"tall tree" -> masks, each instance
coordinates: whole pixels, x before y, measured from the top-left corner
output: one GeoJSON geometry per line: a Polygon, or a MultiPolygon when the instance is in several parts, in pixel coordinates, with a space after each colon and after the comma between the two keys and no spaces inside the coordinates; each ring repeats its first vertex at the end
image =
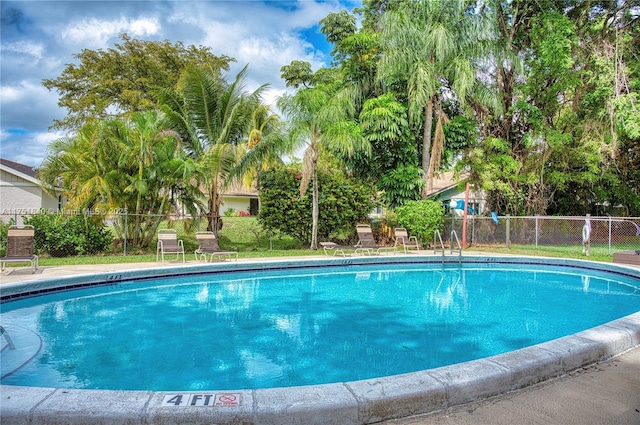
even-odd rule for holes
{"type": "Polygon", "coordinates": [[[372,145],[372,154],[368,161],[361,155],[356,154],[353,161],[348,161],[349,168],[359,177],[374,182],[382,193],[382,199],[386,201],[389,207],[394,208],[409,201],[420,199],[421,192],[424,182],[421,169],[417,168],[418,160],[413,140],[407,118],[406,106],[395,100],[390,93],[365,101],[359,117],[363,135],[372,145]]]}
{"type": "Polygon", "coordinates": [[[439,163],[439,157],[432,163],[432,149],[441,153],[442,146],[434,142],[445,139],[434,139],[432,133],[434,113],[439,112],[439,123],[443,124],[440,97],[444,90],[450,90],[462,104],[478,85],[476,61],[492,47],[493,33],[490,24],[481,13],[473,13],[467,10],[467,2],[463,0],[420,0],[407,3],[385,14],[381,20],[382,30],[381,43],[383,51],[378,69],[380,79],[389,85],[404,81],[409,107],[409,118],[412,123],[422,122],[422,167],[424,171],[425,189],[430,186],[431,179],[439,163]]]}
{"type": "Polygon", "coordinates": [[[39,179],[44,183],[44,188],[62,187],[67,199],[67,207],[74,209],[95,208],[102,209],[121,208],[120,202],[114,194],[115,183],[123,183],[122,175],[117,172],[118,156],[113,153],[123,152],[118,145],[112,144],[113,140],[104,140],[102,135],[105,126],[104,122],[97,120],[88,121],[73,137],[65,137],[51,142],[47,149],[47,156],[37,171],[39,179]]]}
{"type": "Polygon", "coordinates": [[[240,71],[231,83],[226,82],[219,70],[200,67],[188,67],[182,74],[176,90],[164,89],[158,93],[159,100],[174,130],[180,134],[184,148],[188,155],[198,163],[203,177],[204,188],[208,196],[207,211],[208,221],[208,230],[218,233],[223,188],[230,182],[230,176],[246,149],[241,145],[246,144],[255,110],[261,107],[261,94],[266,87],[266,84],[251,92],[245,91],[247,67],[240,71]]]}
{"type": "Polygon", "coordinates": [[[337,87],[338,93],[352,100],[364,137],[372,144],[372,155],[362,155],[357,153],[352,157],[341,157],[351,174],[377,186],[388,206],[393,207],[420,196],[423,185],[422,170],[417,167],[418,162],[414,137],[408,122],[406,104],[398,101],[376,80],[377,68],[381,53],[379,23],[381,9],[386,9],[389,5],[375,4],[366,1],[364,9],[356,9],[355,13],[364,15],[359,29],[356,25],[356,16],[343,11],[329,15],[321,21],[321,31],[334,46],[332,63],[340,73],[340,83],[337,87]]]}
{"type": "Polygon", "coordinates": [[[105,118],[115,114],[146,110],[155,108],[154,95],[158,87],[174,87],[183,70],[188,66],[200,66],[206,68],[227,70],[233,58],[213,55],[208,48],[191,46],[186,47],[181,43],[160,42],[136,40],[123,33],[120,37],[122,42],[107,50],[96,50],[84,49],[73,57],[79,62],[68,64],[60,75],[54,79],[45,79],[42,84],[50,90],[55,90],[60,94],[58,105],[67,109],[66,117],[53,123],[52,128],[77,130],[90,118],[105,118]]]}
{"type": "Polygon", "coordinates": [[[165,219],[167,214],[177,212],[184,209],[195,215],[200,207],[201,194],[193,181],[198,179],[198,171],[195,163],[184,154],[178,134],[170,129],[164,115],[155,110],[143,112],[133,112],[128,120],[112,119],[105,122],[103,140],[122,148],[119,160],[119,168],[127,171],[125,185],[119,185],[116,189],[122,198],[126,195],[127,203],[126,208],[130,215],[126,223],[119,222],[121,229],[127,226],[126,234],[135,246],[148,246],[154,236],[161,221],[165,219]]]}
{"type": "Polygon", "coordinates": [[[358,114],[364,101],[379,94],[380,92],[375,80],[377,62],[380,54],[380,46],[379,42],[380,34],[368,25],[364,25],[358,30],[356,24],[356,16],[343,11],[336,13],[332,13],[320,21],[321,31],[334,46],[332,53],[333,59],[333,66],[340,70],[340,76],[342,81],[341,90],[347,91],[355,105],[356,110],[358,114]]]}
{"type": "Polygon", "coordinates": [[[619,195],[620,177],[627,171],[617,162],[625,156],[619,150],[621,141],[626,140],[624,126],[634,122],[634,99],[640,85],[634,59],[633,29],[638,27],[638,14],[633,12],[633,2],[619,1],[576,1],[528,0],[516,2],[494,0],[485,3],[495,16],[498,41],[502,47],[487,63],[485,78],[495,77],[491,83],[499,90],[503,114],[493,114],[481,107],[474,107],[480,125],[482,154],[476,148],[472,155],[491,159],[497,152],[495,147],[500,145],[500,155],[507,152],[518,165],[508,173],[499,172],[477,158],[469,158],[471,176],[489,195],[492,210],[513,214],[575,214],[613,212],[602,205],[634,205],[626,190],[624,196],[619,195]]]}
{"type": "MultiPolygon", "coordinates": [[[[320,157],[321,165],[318,171],[318,176],[322,190],[322,208],[319,213],[318,228],[319,238],[330,239],[346,240],[354,237],[356,224],[368,219],[368,214],[374,209],[375,188],[357,179],[352,179],[344,175],[341,167],[332,167],[332,158],[320,157]]],[[[302,243],[310,244],[312,236],[312,218],[308,213],[312,208],[312,201],[309,192],[302,197],[298,196],[301,176],[301,164],[273,167],[260,173],[259,183],[261,203],[261,209],[258,219],[262,226],[271,230],[292,236],[302,243]]]]}
{"type": "Polygon", "coordinates": [[[258,183],[259,173],[273,167],[284,163],[283,156],[292,153],[287,149],[286,138],[283,123],[278,115],[273,113],[269,105],[263,104],[255,108],[248,126],[248,138],[244,145],[245,149],[242,157],[230,175],[229,179],[241,180],[246,187],[258,183]]]}
{"type": "Polygon", "coordinates": [[[116,230],[121,238],[127,238],[135,247],[147,247],[154,235],[158,226],[168,213],[180,207],[195,213],[198,205],[199,194],[190,181],[196,171],[193,162],[183,154],[177,133],[171,131],[158,111],[134,112],[129,119],[92,120],[83,126],[74,136],[60,139],[51,144],[46,158],[38,172],[42,181],[51,187],[62,186],[70,208],[89,209],[97,212],[126,211],[129,219],[117,215],[116,230]]]}
{"type": "Polygon", "coordinates": [[[318,248],[319,186],[318,179],[318,158],[322,151],[348,156],[358,152],[370,152],[371,146],[362,136],[359,127],[353,118],[353,104],[343,97],[337,96],[323,84],[315,87],[298,90],[295,95],[283,95],[278,101],[278,106],[288,120],[290,141],[289,147],[292,152],[304,149],[303,166],[300,192],[303,197],[311,181],[312,185],[312,234],[310,248],[314,250],[318,248]]]}

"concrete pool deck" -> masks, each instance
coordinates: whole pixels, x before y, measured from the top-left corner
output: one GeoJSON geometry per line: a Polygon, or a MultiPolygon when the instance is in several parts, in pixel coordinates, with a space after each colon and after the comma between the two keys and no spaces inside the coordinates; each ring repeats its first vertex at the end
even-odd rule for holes
{"type": "MultiPolygon", "coordinates": [[[[108,424],[131,423],[170,424],[185,421],[192,423],[329,424],[384,423],[389,425],[464,424],[601,424],[640,425],[640,312],[630,316],[584,332],[527,349],[473,362],[400,376],[351,383],[309,387],[296,394],[286,389],[239,391],[243,406],[201,407],[196,415],[183,416],[186,407],[162,407],[163,394],[147,392],[109,392],[0,386],[0,420],[1,424],[52,423],[78,424],[87,422],[108,424]],[[415,416],[415,405],[432,406],[431,413],[415,416]],[[385,411],[396,408],[403,418],[388,420],[385,411]],[[545,380],[536,379],[536,373],[546,376],[545,380]],[[211,409],[228,409],[214,414],[211,409]],[[318,411],[314,411],[313,400],[317,401],[318,411]],[[334,403],[323,403],[332,398],[334,403]],[[100,406],[104,412],[95,412],[100,406]],[[102,397],[109,393],[108,400],[102,397]]],[[[0,291],[29,281],[115,273],[127,270],[137,270],[179,268],[183,264],[132,263],[126,264],[44,267],[34,275],[24,269],[8,269],[0,277],[0,291]]]]}

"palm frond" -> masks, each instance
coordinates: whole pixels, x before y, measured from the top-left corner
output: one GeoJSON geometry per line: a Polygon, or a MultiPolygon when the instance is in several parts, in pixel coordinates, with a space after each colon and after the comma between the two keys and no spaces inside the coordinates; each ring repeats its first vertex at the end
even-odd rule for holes
{"type": "Polygon", "coordinates": [[[445,142],[445,136],[443,126],[444,125],[449,123],[449,119],[439,104],[437,115],[438,115],[432,147],[429,169],[427,177],[427,189],[432,189],[433,181],[435,175],[440,169],[442,154],[444,150],[445,142]]]}

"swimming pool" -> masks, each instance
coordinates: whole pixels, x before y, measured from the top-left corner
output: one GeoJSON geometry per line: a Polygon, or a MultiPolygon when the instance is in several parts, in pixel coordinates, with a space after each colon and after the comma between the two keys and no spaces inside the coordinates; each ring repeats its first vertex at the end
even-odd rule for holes
{"type": "MultiPolygon", "coordinates": [[[[152,273],[189,274],[188,278],[178,277],[173,286],[158,290],[155,282],[148,279],[149,271],[52,282],[37,282],[3,292],[3,298],[31,292],[43,293],[53,288],[98,284],[90,288],[66,293],[75,295],[88,291],[93,301],[106,293],[151,294],[156,298],[164,291],[173,298],[176,308],[191,309],[191,303],[214,304],[217,315],[225,309],[237,320],[245,314],[243,309],[225,304],[231,297],[217,292],[220,286],[235,287],[236,298],[249,305],[270,286],[287,287],[282,310],[248,314],[244,323],[270,327],[275,332],[249,344],[274,348],[289,338],[298,344],[310,344],[323,329],[347,322],[347,338],[357,342],[340,360],[358,363],[353,352],[381,349],[390,345],[397,348],[379,358],[378,363],[410,363],[415,353],[441,349],[441,344],[429,344],[436,333],[455,336],[454,348],[443,348],[444,354],[473,353],[475,358],[493,356],[475,361],[462,357],[455,357],[456,365],[444,367],[440,364],[419,363],[409,369],[392,372],[402,374],[382,378],[387,372],[364,376],[330,378],[325,385],[256,390],[274,385],[233,385],[234,380],[227,386],[207,382],[169,388],[134,388],[124,393],[141,397],[149,413],[185,409],[184,414],[203,414],[188,406],[221,406],[216,414],[242,416],[247,413],[254,418],[261,406],[277,416],[276,408],[266,406],[286,394],[286,403],[307,406],[306,414],[327,408],[338,421],[320,423],[363,423],[435,410],[473,398],[481,397],[528,385],[639,345],[638,301],[609,316],[601,316],[592,322],[580,316],[562,320],[579,323],[577,328],[567,329],[564,324],[551,334],[546,333],[561,320],[548,320],[548,313],[543,309],[558,301],[559,306],[575,305],[576,301],[562,303],[557,293],[551,298],[530,294],[517,296],[523,303],[513,307],[506,293],[523,284],[523,277],[514,275],[518,270],[541,262],[569,266],[563,273],[571,278],[569,282],[550,284],[555,287],[564,286],[577,298],[594,295],[595,303],[588,310],[599,310],[605,293],[621,300],[638,298],[638,272],[628,268],[563,260],[517,259],[466,257],[463,265],[448,257],[444,267],[438,257],[395,256],[383,259],[384,263],[395,263],[402,271],[382,271],[371,264],[380,260],[374,258],[288,261],[216,266],[216,271],[241,269],[254,279],[265,269],[270,270],[271,282],[236,284],[244,277],[235,272],[232,277],[236,283],[205,282],[203,273],[213,267],[194,266],[168,269],[152,273]],[[446,317],[449,311],[460,310],[475,318],[479,312],[469,310],[469,304],[485,303],[504,316],[524,318],[517,324],[491,326],[507,338],[479,338],[477,329],[489,325],[455,323],[461,320],[446,317]],[[290,274],[313,276],[313,290],[296,288],[288,278],[290,274]],[[369,335],[349,330],[360,321],[377,324],[382,332],[369,335]],[[424,322],[399,322],[399,316],[426,315],[433,326],[441,323],[440,329],[429,328],[424,322]],[[540,340],[517,336],[512,331],[512,326],[533,328],[540,340]],[[500,347],[484,352],[477,347],[492,339],[501,339],[500,347]],[[392,283],[392,274],[412,274],[400,287],[392,283]],[[300,304],[308,303],[317,316],[300,312],[300,304]],[[327,311],[325,305],[338,304],[346,299],[339,312],[327,311]],[[389,289],[377,296],[368,285],[389,289]],[[381,413],[379,406],[388,404],[395,400],[389,412],[381,413]],[[575,273],[579,267],[586,267],[588,278],[575,273]],[[177,289],[185,289],[188,295],[175,297],[177,289]],[[331,266],[330,273],[322,273],[319,266],[331,266]],[[360,286],[368,296],[350,291],[360,286]],[[390,337],[402,333],[400,341],[391,342],[390,337]],[[554,339],[577,331],[579,336],[554,339]],[[481,263],[487,279],[477,274],[481,263]],[[534,344],[531,348],[495,354],[534,344]],[[220,399],[220,390],[233,400],[220,399]],[[608,277],[600,269],[614,270],[608,277]],[[430,276],[427,282],[415,276],[430,276]],[[405,294],[393,301],[391,295],[405,294]],[[128,279],[143,279],[133,283],[128,279]]],[[[289,348],[279,348],[276,355],[245,351],[255,371],[276,370],[275,376],[282,376],[282,371],[276,369],[292,361],[273,362],[288,354],[289,348]]],[[[173,341],[177,328],[197,336],[203,324],[166,329],[168,325],[158,326],[157,331],[173,341]]],[[[59,298],[47,309],[49,318],[73,311],[59,298]]],[[[111,341],[118,337],[117,320],[104,328],[111,341]]],[[[532,279],[548,284],[549,274],[544,269],[536,271],[532,279]]],[[[100,317],[114,317],[116,307],[98,309],[100,317]]],[[[9,303],[20,303],[33,310],[34,298],[9,303]]],[[[188,364],[183,353],[175,365],[188,364]]],[[[205,335],[223,332],[207,329],[205,335]]],[[[45,297],[61,297],[58,292],[45,297]]],[[[22,388],[4,385],[2,389],[22,388]]],[[[318,345],[320,352],[329,351],[318,345]]],[[[37,392],[45,389],[29,388],[37,392]]]]}

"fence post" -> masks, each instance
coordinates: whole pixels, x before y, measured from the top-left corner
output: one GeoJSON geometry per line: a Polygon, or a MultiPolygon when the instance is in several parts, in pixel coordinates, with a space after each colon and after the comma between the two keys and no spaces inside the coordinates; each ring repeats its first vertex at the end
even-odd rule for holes
{"type": "Polygon", "coordinates": [[[608,255],[611,255],[612,234],[612,218],[609,214],[608,232],[608,255]]]}
{"type": "Polygon", "coordinates": [[[475,214],[473,214],[472,217],[472,223],[471,240],[471,245],[474,245],[475,239],[475,214]]]}
{"type": "Polygon", "coordinates": [[[539,218],[536,214],[535,221],[535,248],[538,249],[538,245],[539,229],[539,218]]]}
{"type": "Polygon", "coordinates": [[[510,215],[507,215],[506,218],[506,247],[509,248],[510,248],[510,215]]]}
{"type": "Polygon", "coordinates": [[[128,230],[128,213],[126,210],[124,213],[124,232],[123,251],[123,255],[126,256],[127,254],[127,250],[128,230]]]}

